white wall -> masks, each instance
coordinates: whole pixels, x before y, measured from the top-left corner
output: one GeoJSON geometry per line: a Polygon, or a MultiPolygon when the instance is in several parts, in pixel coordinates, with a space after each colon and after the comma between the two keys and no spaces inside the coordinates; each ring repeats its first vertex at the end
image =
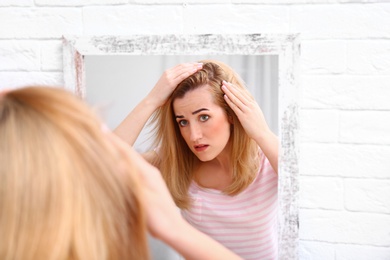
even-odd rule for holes
{"type": "Polygon", "coordinates": [[[63,85],[62,71],[61,36],[65,34],[91,35],[108,34],[137,34],[260,33],[301,33],[302,45],[301,68],[301,144],[300,259],[390,259],[390,1],[370,0],[363,1],[333,0],[216,0],[212,1],[200,0],[185,1],[161,0],[1,0],[0,5],[0,89],[34,83],[57,85],[63,85]]]}

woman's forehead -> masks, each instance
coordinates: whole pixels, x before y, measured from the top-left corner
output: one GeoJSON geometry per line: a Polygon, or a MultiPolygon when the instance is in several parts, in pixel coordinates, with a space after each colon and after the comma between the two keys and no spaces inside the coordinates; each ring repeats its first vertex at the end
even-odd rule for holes
{"type": "Polygon", "coordinates": [[[181,111],[186,112],[184,111],[190,109],[195,109],[195,110],[203,107],[207,107],[211,108],[217,106],[214,100],[213,94],[211,93],[210,89],[211,88],[207,85],[195,89],[188,92],[181,98],[176,98],[173,102],[173,109],[175,113],[181,111]]]}

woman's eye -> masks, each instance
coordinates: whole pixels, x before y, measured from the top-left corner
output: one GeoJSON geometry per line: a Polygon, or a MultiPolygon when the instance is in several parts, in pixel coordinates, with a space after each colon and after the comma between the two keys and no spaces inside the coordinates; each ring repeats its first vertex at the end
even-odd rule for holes
{"type": "Polygon", "coordinates": [[[186,120],[181,120],[180,122],[179,120],[179,125],[182,126],[182,127],[187,125],[188,123],[188,121],[186,120]]]}
{"type": "Polygon", "coordinates": [[[201,115],[200,117],[200,121],[202,121],[203,122],[208,120],[209,118],[209,116],[207,115],[201,115]]]}

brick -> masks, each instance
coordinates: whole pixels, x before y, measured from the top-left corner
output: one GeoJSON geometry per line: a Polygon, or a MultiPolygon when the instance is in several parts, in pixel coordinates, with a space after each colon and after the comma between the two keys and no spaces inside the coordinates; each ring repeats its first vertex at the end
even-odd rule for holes
{"type": "Polygon", "coordinates": [[[284,4],[303,4],[318,3],[322,3],[337,2],[337,0],[232,0],[233,3],[237,3],[246,4],[250,3],[253,4],[279,4],[277,5],[284,4]]]}
{"type": "Polygon", "coordinates": [[[299,259],[312,260],[330,260],[335,259],[335,245],[330,244],[328,243],[313,241],[302,241],[302,239],[299,243],[299,259]]]}
{"type": "Polygon", "coordinates": [[[29,85],[37,85],[62,86],[64,85],[62,72],[0,72],[0,89],[5,89],[21,87],[29,85]]]}
{"type": "Polygon", "coordinates": [[[339,133],[339,120],[338,111],[334,110],[312,110],[300,109],[300,120],[301,124],[300,129],[300,137],[302,142],[337,142],[339,133]]]}
{"type": "Polygon", "coordinates": [[[390,76],[351,76],[347,75],[333,76],[317,76],[305,76],[301,77],[302,94],[301,103],[301,108],[308,108],[361,110],[390,110],[390,76]]]}
{"type": "Polygon", "coordinates": [[[81,10],[73,8],[5,8],[0,10],[0,38],[60,38],[65,34],[76,34],[80,35],[82,32],[82,27],[81,10]]]}
{"type": "Polygon", "coordinates": [[[335,246],[336,248],[336,259],[339,260],[351,260],[349,259],[358,260],[365,260],[369,259],[382,260],[388,260],[390,255],[390,248],[388,247],[382,247],[362,245],[347,245],[339,244],[335,246]]]}
{"type": "MultiPolygon", "coordinates": [[[[233,3],[246,4],[250,3],[255,4],[278,4],[276,5],[285,4],[298,5],[303,4],[310,5],[327,4],[348,3],[380,3],[389,2],[389,0],[231,0],[232,2],[233,3]]],[[[158,0],[154,1],[158,2],[158,0]]],[[[193,0],[191,1],[195,1],[197,0],[193,0]]],[[[143,0],[138,0],[141,1],[143,0]]]]}
{"type": "Polygon", "coordinates": [[[304,76],[304,74],[340,74],[345,72],[346,68],[346,41],[302,41],[301,47],[302,51],[301,58],[301,72],[304,76]]]}
{"type": "Polygon", "coordinates": [[[183,32],[191,34],[216,33],[220,34],[227,33],[231,34],[238,33],[275,33],[288,32],[289,28],[289,11],[288,7],[282,6],[241,5],[211,5],[206,7],[202,5],[189,5],[183,9],[183,32]]]}
{"type": "Polygon", "coordinates": [[[326,209],[340,210],[344,209],[344,193],[343,182],[342,178],[326,177],[316,177],[302,176],[300,179],[300,195],[299,204],[301,208],[326,209]]]}
{"type": "MultiPolygon", "coordinates": [[[[347,71],[349,74],[370,75],[390,75],[390,40],[365,40],[361,41],[353,41],[347,43],[347,71]]],[[[389,16],[390,19],[390,13],[389,16]]]]}
{"type": "Polygon", "coordinates": [[[85,7],[83,13],[84,29],[86,35],[118,35],[141,34],[159,34],[168,33],[173,34],[182,32],[182,8],[179,6],[162,6],[135,5],[133,6],[85,7]]]}
{"type": "Polygon", "coordinates": [[[32,6],[34,5],[34,1],[32,0],[1,0],[0,2],[0,6],[8,7],[13,6],[32,6]]]}
{"type": "Polygon", "coordinates": [[[41,53],[42,65],[41,63],[42,70],[47,71],[62,71],[63,69],[62,45],[62,41],[42,41],[41,44],[41,53]]]}
{"type": "Polygon", "coordinates": [[[15,70],[28,70],[33,71],[40,70],[40,49],[38,41],[22,41],[8,40],[6,41],[0,41],[0,70],[4,71],[15,70]]]}
{"type": "Polygon", "coordinates": [[[226,0],[188,0],[184,1],[180,0],[129,0],[130,3],[143,4],[180,4],[184,6],[191,4],[208,4],[225,3],[226,5],[226,0]]]}
{"type": "Polygon", "coordinates": [[[321,176],[332,176],[360,178],[388,178],[390,170],[390,146],[376,145],[333,144],[309,144],[307,143],[300,146],[300,175],[321,176]]]}
{"type": "Polygon", "coordinates": [[[390,5],[386,4],[381,4],[363,5],[359,3],[344,5],[337,4],[329,5],[305,5],[291,6],[291,31],[301,32],[302,39],[332,39],[330,38],[347,39],[376,38],[386,38],[390,37],[390,12],[390,5]]]}
{"type": "Polygon", "coordinates": [[[35,0],[35,3],[39,6],[73,6],[71,7],[77,6],[98,5],[109,5],[126,4],[130,1],[127,0],[35,0]]]}
{"type": "Polygon", "coordinates": [[[340,114],[340,142],[347,143],[381,144],[390,144],[390,111],[341,111],[340,114]]]}
{"type": "Polygon", "coordinates": [[[386,180],[349,179],[345,179],[345,204],[347,209],[351,211],[371,212],[384,213],[390,213],[390,188],[390,170],[388,173],[388,179],[386,180]]]}
{"type": "Polygon", "coordinates": [[[377,246],[390,246],[390,219],[390,215],[381,214],[349,212],[343,211],[317,210],[304,209],[300,209],[300,229],[299,238],[306,240],[313,240],[325,242],[356,244],[363,244],[377,246]]]}

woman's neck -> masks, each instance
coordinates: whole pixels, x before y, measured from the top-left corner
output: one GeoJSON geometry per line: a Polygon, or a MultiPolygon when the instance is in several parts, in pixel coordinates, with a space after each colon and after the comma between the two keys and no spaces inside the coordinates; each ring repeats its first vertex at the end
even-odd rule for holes
{"type": "Polygon", "coordinates": [[[204,162],[199,161],[199,162],[194,172],[194,179],[196,183],[200,186],[205,188],[209,188],[219,190],[223,190],[231,184],[232,180],[233,170],[229,154],[221,154],[214,159],[210,161],[204,162]]]}

